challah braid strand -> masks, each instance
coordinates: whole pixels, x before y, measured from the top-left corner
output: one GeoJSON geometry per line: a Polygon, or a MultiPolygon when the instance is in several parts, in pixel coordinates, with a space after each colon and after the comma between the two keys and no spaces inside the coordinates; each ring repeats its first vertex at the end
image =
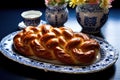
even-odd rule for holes
{"type": "Polygon", "coordinates": [[[18,33],[13,39],[14,42],[14,45],[18,52],[22,53],[23,55],[30,56],[34,55],[34,53],[32,52],[31,47],[29,45],[30,42],[33,40],[38,36],[36,34],[34,34],[35,31],[38,31],[39,32],[39,30],[38,29],[34,29],[32,26],[30,27],[25,28],[24,30],[18,33]],[[34,29],[34,30],[33,29],[34,29]]]}
{"type": "MultiPolygon", "coordinates": [[[[32,46],[36,46],[35,48],[33,48],[33,50],[36,55],[38,58],[44,58],[44,59],[52,59],[52,60],[55,59],[55,57],[54,58],[53,51],[52,50],[50,50],[51,47],[54,46],[54,44],[51,45],[49,44],[50,42],[49,40],[51,40],[52,38],[55,38],[55,34],[54,33],[50,32],[51,29],[53,28],[52,26],[49,25],[41,25],[40,27],[38,27],[40,30],[41,37],[38,37],[37,41],[38,40],[38,42],[37,42],[38,44],[36,44],[35,43],[32,45],[31,48],[32,46]],[[38,45],[38,46],[37,46],[38,45]]],[[[52,41],[51,42],[52,42],[52,41]]]]}
{"type": "Polygon", "coordinates": [[[75,60],[74,59],[71,55],[66,49],[65,51],[65,46],[67,42],[71,39],[73,38],[71,37],[74,37],[73,31],[68,28],[62,27],[59,28],[53,32],[60,34],[57,36],[58,42],[59,40],[59,45],[55,48],[54,53],[58,60],[63,63],[70,64],[75,64],[75,60]]]}

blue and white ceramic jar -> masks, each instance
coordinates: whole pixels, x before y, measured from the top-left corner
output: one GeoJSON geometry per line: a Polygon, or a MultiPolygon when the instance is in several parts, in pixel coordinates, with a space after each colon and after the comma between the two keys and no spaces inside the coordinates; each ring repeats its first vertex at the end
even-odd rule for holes
{"type": "Polygon", "coordinates": [[[63,5],[56,6],[52,6],[46,5],[45,17],[48,24],[53,25],[51,26],[57,27],[64,26],[64,24],[68,19],[68,11],[67,4],[63,4],[63,5]]]}
{"type": "Polygon", "coordinates": [[[76,17],[78,22],[81,26],[82,28],[82,32],[89,33],[87,34],[92,34],[99,33],[101,28],[105,23],[107,21],[108,17],[109,10],[107,9],[103,9],[97,4],[86,4],[82,5],[78,5],[76,8],[76,17]]]}

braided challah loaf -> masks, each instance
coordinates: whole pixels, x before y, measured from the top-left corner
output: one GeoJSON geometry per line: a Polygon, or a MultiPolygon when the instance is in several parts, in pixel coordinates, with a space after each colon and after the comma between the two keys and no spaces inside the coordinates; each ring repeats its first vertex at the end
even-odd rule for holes
{"type": "Polygon", "coordinates": [[[94,39],[89,38],[86,34],[82,33],[75,33],[69,28],[63,27],[57,28],[53,28],[52,26],[45,24],[38,27],[34,27],[30,26],[24,29],[16,35],[15,36],[13,40],[14,45],[15,49],[23,55],[28,56],[36,56],[36,57],[48,60],[55,60],[62,63],[67,64],[88,64],[94,61],[99,52],[100,47],[97,41],[94,39]]]}

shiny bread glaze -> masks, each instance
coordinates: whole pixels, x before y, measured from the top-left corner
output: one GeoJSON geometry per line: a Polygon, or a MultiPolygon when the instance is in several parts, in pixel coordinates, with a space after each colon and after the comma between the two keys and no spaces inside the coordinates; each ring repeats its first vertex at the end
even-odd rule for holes
{"type": "Polygon", "coordinates": [[[100,46],[98,42],[94,39],[90,38],[87,34],[81,32],[77,33],[73,32],[71,28],[65,27],[55,28],[50,25],[46,24],[44,24],[37,27],[30,26],[25,28],[17,34],[14,36],[13,40],[14,48],[21,54],[30,57],[30,56],[34,56],[38,58],[42,58],[48,60],[55,60],[61,63],[66,64],[78,65],[81,64],[87,64],[91,63],[95,60],[97,55],[98,55],[100,50],[100,46]]]}

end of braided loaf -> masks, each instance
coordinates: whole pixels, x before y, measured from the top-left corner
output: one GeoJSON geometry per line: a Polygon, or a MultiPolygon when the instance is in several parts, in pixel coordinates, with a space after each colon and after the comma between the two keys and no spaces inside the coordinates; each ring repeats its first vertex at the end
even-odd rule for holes
{"type": "Polygon", "coordinates": [[[55,60],[64,64],[88,64],[94,61],[100,50],[99,51],[100,47],[99,44],[95,39],[91,39],[90,37],[83,33],[75,33],[69,28],[64,27],[56,28],[53,27],[49,25],[42,25],[38,27],[34,27],[30,26],[21,31],[17,34],[15,36],[13,39],[13,42],[15,49],[23,55],[28,56],[35,56],[39,58],[42,58],[48,60],[55,60]]]}

